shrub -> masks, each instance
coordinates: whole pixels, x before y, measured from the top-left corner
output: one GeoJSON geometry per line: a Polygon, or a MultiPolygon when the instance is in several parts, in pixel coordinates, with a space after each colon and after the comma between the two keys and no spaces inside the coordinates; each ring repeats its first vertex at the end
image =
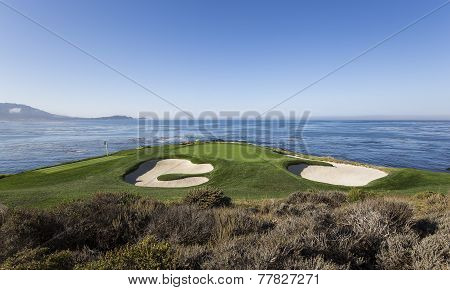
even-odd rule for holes
{"type": "Polygon", "coordinates": [[[73,253],[69,251],[61,251],[53,253],[49,253],[49,248],[36,248],[34,249],[26,249],[5,260],[3,264],[0,267],[3,270],[7,269],[12,270],[66,270],[73,269],[75,263],[75,259],[73,253]]]}
{"type": "Polygon", "coordinates": [[[429,191],[423,191],[425,192],[420,192],[416,194],[415,193],[415,198],[419,199],[420,200],[425,200],[429,198],[434,196],[438,196],[442,194],[440,194],[435,192],[429,191]]]}
{"type": "Polygon", "coordinates": [[[198,207],[186,205],[175,205],[162,212],[150,222],[147,228],[148,233],[152,234],[159,240],[165,240],[171,243],[178,243],[187,245],[198,244],[203,244],[207,242],[212,238],[215,231],[215,221],[213,211],[208,209],[204,210],[198,208],[198,207]]]}
{"type": "Polygon", "coordinates": [[[329,260],[326,260],[319,254],[309,256],[308,249],[316,247],[317,251],[323,248],[325,240],[320,235],[312,236],[307,233],[305,238],[297,232],[291,230],[295,227],[288,226],[289,230],[284,229],[280,231],[275,231],[278,227],[273,231],[263,235],[253,234],[223,240],[212,249],[211,258],[206,260],[203,264],[203,269],[237,269],[241,270],[252,269],[271,270],[288,269],[338,269],[347,268],[348,265],[341,266],[329,260]],[[291,233],[288,235],[281,235],[287,232],[291,233]]]}
{"type": "Polygon", "coordinates": [[[448,208],[448,204],[449,200],[448,196],[440,193],[438,194],[434,194],[428,197],[427,200],[427,205],[430,206],[441,206],[442,209],[444,209],[448,208]]]}
{"type": "Polygon", "coordinates": [[[430,192],[422,192],[415,195],[415,196],[418,202],[418,207],[425,213],[434,213],[447,211],[449,208],[449,197],[445,195],[440,193],[430,192]]]}
{"type": "Polygon", "coordinates": [[[450,235],[450,211],[445,211],[447,212],[439,213],[433,217],[433,220],[436,222],[437,226],[437,231],[438,233],[450,235]]]}
{"type": "Polygon", "coordinates": [[[421,240],[421,242],[415,245],[412,250],[412,268],[420,270],[449,270],[450,253],[449,234],[442,234],[438,233],[438,234],[428,236],[421,240]]]}
{"type": "Polygon", "coordinates": [[[78,201],[61,207],[57,212],[62,224],[64,225],[64,232],[52,241],[53,247],[76,249],[86,246],[91,249],[103,251],[108,250],[121,245],[138,240],[144,234],[147,223],[165,207],[158,202],[145,199],[139,199],[135,196],[128,194],[97,194],[93,199],[78,201]]]}
{"type": "Polygon", "coordinates": [[[276,208],[275,213],[276,214],[280,216],[287,215],[302,216],[314,213],[318,211],[326,210],[327,211],[329,210],[327,206],[324,204],[316,204],[308,202],[296,204],[288,203],[282,203],[276,208]]]}
{"type": "Polygon", "coordinates": [[[255,264],[259,260],[251,256],[258,252],[258,249],[256,235],[252,235],[250,236],[242,236],[223,240],[216,244],[212,249],[210,258],[205,261],[202,266],[202,269],[215,270],[235,270],[258,269],[264,269],[262,268],[258,268],[255,264]]]}
{"type": "Polygon", "coordinates": [[[381,234],[385,234],[389,230],[393,230],[393,232],[399,231],[403,231],[405,227],[410,225],[413,214],[413,210],[407,203],[395,201],[391,201],[384,199],[378,199],[376,200],[367,200],[353,205],[343,210],[342,221],[345,223],[362,232],[369,230],[371,228],[375,229],[381,234]],[[374,224],[378,224],[379,226],[374,227],[374,224]]]}
{"type": "Polygon", "coordinates": [[[287,200],[287,204],[302,204],[308,202],[314,204],[323,204],[331,208],[339,207],[346,202],[346,195],[341,192],[334,192],[336,191],[330,192],[318,191],[316,192],[312,191],[310,192],[297,192],[290,195],[287,200]]]}
{"type": "Polygon", "coordinates": [[[219,189],[211,187],[200,187],[202,188],[197,188],[190,191],[186,197],[185,196],[184,202],[191,205],[196,205],[201,208],[205,209],[206,208],[212,208],[229,206],[231,203],[231,198],[225,196],[223,191],[219,189]]]}
{"type": "Polygon", "coordinates": [[[4,220],[0,228],[0,262],[3,257],[7,257],[16,253],[22,249],[27,248],[34,248],[45,244],[53,237],[62,231],[62,225],[57,220],[56,216],[52,213],[42,211],[27,209],[28,210],[18,209],[7,211],[3,218],[4,220]]]}
{"type": "Polygon", "coordinates": [[[207,245],[193,245],[189,246],[179,245],[174,245],[173,253],[174,265],[174,269],[181,270],[199,270],[203,268],[203,263],[211,258],[211,251],[207,245]]]}
{"type": "Polygon", "coordinates": [[[173,263],[172,257],[170,254],[170,248],[168,243],[162,242],[157,242],[152,236],[148,236],[135,244],[128,244],[118,249],[108,252],[98,260],[87,264],[78,266],[77,269],[104,270],[159,270],[170,269],[173,263]]]}
{"type": "Polygon", "coordinates": [[[368,192],[357,188],[353,188],[348,192],[347,197],[349,202],[353,202],[366,200],[366,199],[375,197],[375,194],[372,192],[368,192]]]}
{"type": "Polygon", "coordinates": [[[2,224],[3,224],[7,210],[7,207],[0,203],[0,228],[2,224]]]}
{"type": "Polygon", "coordinates": [[[417,244],[419,240],[417,235],[410,233],[403,234],[399,234],[390,236],[384,241],[383,241],[379,252],[376,257],[378,269],[394,270],[407,269],[412,269],[412,248],[417,244]]]}
{"type": "Polygon", "coordinates": [[[266,232],[270,230],[275,226],[274,222],[270,220],[254,214],[248,210],[239,208],[240,209],[226,209],[215,212],[216,230],[215,240],[236,236],[249,234],[254,233],[262,233],[266,232]]]}
{"type": "Polygon", "coordinates": [[[285,264],[285,268],[291,270],[345,270],[350,268],[348,264],[344,265],[340,265],[328,260],[326,260],[320,255],[314,257],[308,258],[299,257],[293,258],[288,259],[285,264]]]}
{"type": "Polygon", "coordinates": [[[408,231],[413,212],[409,205],[405,203],[381,199],[377,200],[370,199],[353,205],[340,211],[337,220],[338,227],[332,231],[336,237],[330,238],[338,242],[334,246],[337,252],[348,255],[340,257],[352,262],[351,268],[373,269],[375,265],[376,256],[383,241],[392,234],[400,233],[408,231]]]}
{"type": "Polygon", "coordinates": [[[413,210],[409,203],[385,198],[368,198],[347,204],[347,197],[342,192],[297,192],[282,202],[273,200],[231,207],[216,206],[215,198],[198,198],[188,204],[175,204],[165,205],[159,202],[126,194],[98,194],[92,199],[73,202],[50,211],[9,209],[1,214],[0,231],[0,269],[70,269],[74,267],[81,269],[428,269],[448,269],[449,254],[450,216],[446,203],[449,198],[433,194],[427,194],[413,200],[414,204],[427,205],[427,211],[419,211],[420,216],[413,216],[413,210]]]}

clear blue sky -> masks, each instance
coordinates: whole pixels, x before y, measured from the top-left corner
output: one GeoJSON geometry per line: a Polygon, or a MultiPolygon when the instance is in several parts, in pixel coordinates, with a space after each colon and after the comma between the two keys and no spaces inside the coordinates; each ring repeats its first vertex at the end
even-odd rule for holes
{"type": "MultiPolygon", "coordinates": [[[[9,4],[186,110],[196,113],[206,110],[256,110],[262,112],[361,52],[444,2],[443,0],[403,1],[169,1],[122,1],[0,0],[9,4]]],[[[310,110],[314,116],[405,115],[450,115],[450,4],[433,15],[278,108],[283,111],[294,110],[299,111],[310,110]]],[[[172,107],[144,91],[23,18],[0,5],[0,102],[23,103],[55,113],[79,116],[99,116],[115,114],[137,115],[139,111],[175,111],[172,107]]]]}

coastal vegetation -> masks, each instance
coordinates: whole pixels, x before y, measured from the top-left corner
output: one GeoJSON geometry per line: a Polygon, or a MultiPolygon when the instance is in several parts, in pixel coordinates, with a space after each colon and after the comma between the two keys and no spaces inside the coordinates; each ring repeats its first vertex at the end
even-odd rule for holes
{"type": "Polygon", "coordinates": [[[448,243],[450,218],[448,203],[448,196],[430,192],[395,198],[368,194],[356,190],[351,194],[335,191],[312,191],[296,192],[283,199],[275,200],[256,200],[239,204],[234,203],[217,188],[203,187],[191,191],[183,201],[167,203],[133,194],[99,193],[90,198],[59,205],[49,210],[0,207],[0,269],[352,269],[449,269],[450,248],[448,243]]]}

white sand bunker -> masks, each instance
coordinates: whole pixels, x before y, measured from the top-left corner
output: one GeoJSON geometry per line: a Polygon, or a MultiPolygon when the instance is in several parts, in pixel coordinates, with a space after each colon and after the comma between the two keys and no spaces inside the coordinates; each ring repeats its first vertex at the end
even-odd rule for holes
{"type": "Polygon", "coordinates": [[[319,182],[336,185],[351,186],[364,186],[373,181],[383,177],[387,176],[387,173],[377,169],[360,166],[329,162],[334,167],[328,166],[324,166],[310,165],[301,171],[300,176],[306,179],[319,182]]]}
{"type": "Polygon", "coordinates": [[[171,188],[196,186],[207,182],[210,180],[205,177],[188,177],[176,180],[166,181],[157,180],[159,176],[169,174],[203,174],[211,171],[215,168],[210,164],[195,164],[188,160],[182,159],[166,159],[158,161],[152,169],[136,178],[135,186],[148,187],[164,187],[171,188]]]}

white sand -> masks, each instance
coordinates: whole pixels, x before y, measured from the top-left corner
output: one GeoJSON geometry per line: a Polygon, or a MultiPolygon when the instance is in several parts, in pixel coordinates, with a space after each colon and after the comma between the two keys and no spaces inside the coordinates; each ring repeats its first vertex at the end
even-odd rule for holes
{"type": "Polygon", "coordinates": [[[301,172],[301,177],[310,180],[334,185],[353,186],[364,186],[373,181],[383,177],[387,176],[387,173],[377,169],[360,166],[338,163],[328,162],[334,167],[325,166],[310,165],[301,172]]]}
{"type": "MultiPolygon", "coordinates": [[[[373,181],[384,177],[388,175],[386,172],[373,168],[333,162],[325,162],[334,166],[327,166],[309,165],[301,172],[300,177],[310,180],[334,185],[353,186],[364,186],[373,181]]],[[[293,155],[287,155],[287,156],[300,159],[306,159],[293,155]]]]}
{"type": "Polygon", "coordinates": [[[207,182],[210,180],[205,177],[189,177],[177,180],[165,181],[159,181],[157,178],[162,175],[171,174],[201,174],[209,172],[215,168],[210,164],[195,164],[188,160],[182,159],[166,159],[157,162],[154,168],[137,178],[136,186],[149,187],[166,187],[170,188],[181,187],[187,187],[199,185],[207,182]]]}

